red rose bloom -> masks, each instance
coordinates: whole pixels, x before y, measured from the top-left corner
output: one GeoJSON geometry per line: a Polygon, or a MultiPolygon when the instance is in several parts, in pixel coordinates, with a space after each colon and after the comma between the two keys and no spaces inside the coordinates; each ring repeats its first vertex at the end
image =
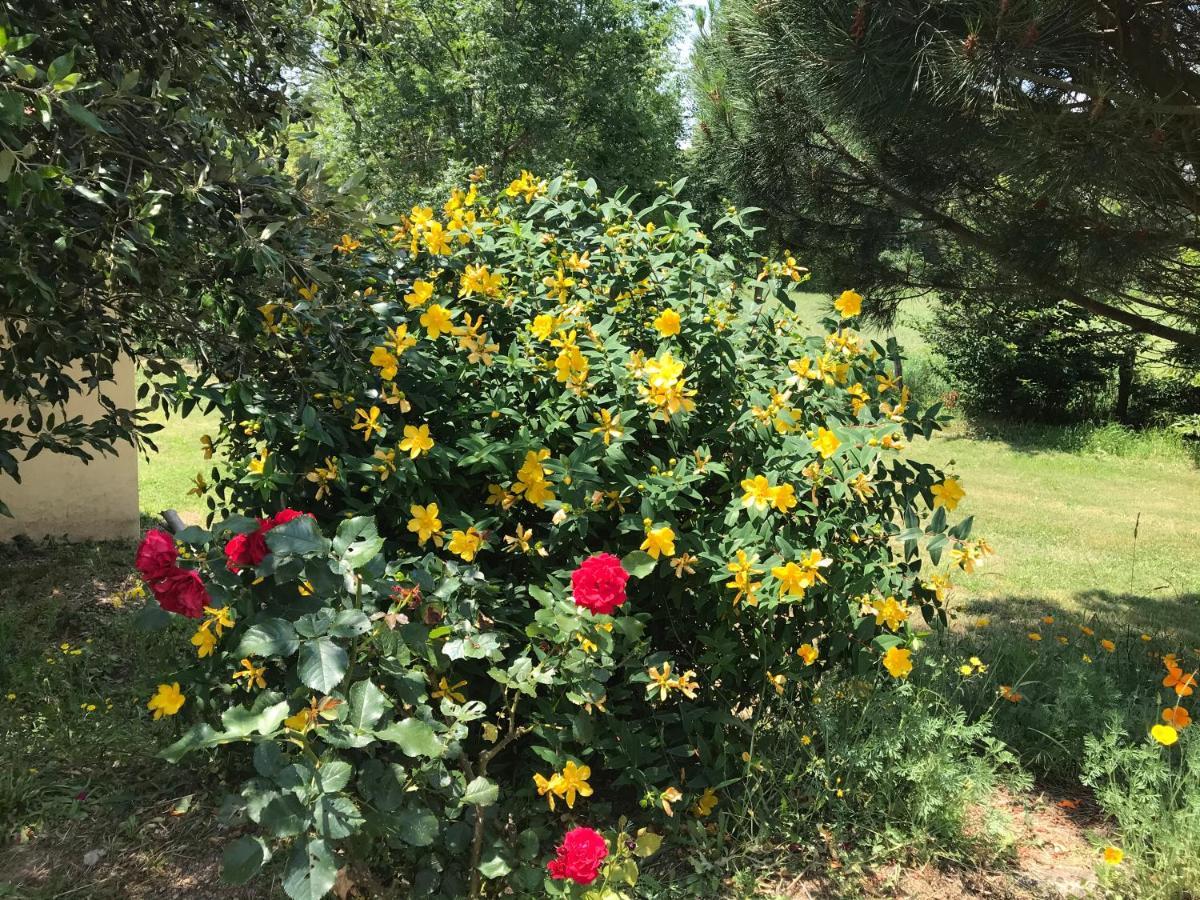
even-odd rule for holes
{"type": "Polygon", "coordinates": [[[151,590],[162,608],[191,618],[200,618],[203,613],[203,608],[210,603],[209,595],[198,572],[177,568],[171,574],[151,584],[151,590]]]}
{"type": "Polygon", "coordinates": [[[174,539],[170,534],[159,529],[153,529],[147,533],[138,549],[135,560],[135,566],[147,582],[154,582],[166,577],[176,570],[177,551],[174,539]]]}
{"type": "Polygon", "coordinates": [[[572,574],[572,584],[575,604],[598,614],[610,614],[626,600],[626,586],[629,576],[616,556],[608,553],[599,553],[585,559],[572,574]]]}
{"type": "Polygon", "coordinates": [[[556,858],[548,862],[548,870],[551,877],[556,880],[571,880],[581,885],[589,885],[597,878],[601,864],[606,858],[609,852],[605,839],[596,830],[586,827],[576,827],[566,833],[562,842],[558,847],[556,858]]]}
{"type": "Polygon", "coordinates": [[[270,518],[260,519],[258,529],[253,533],[235,535],[225,546],[226,567],[235,572],[257,567],[270,552],[265,539],[265,534],[275,527],[309,514],[289,508],[281,511],[270,518]]]}

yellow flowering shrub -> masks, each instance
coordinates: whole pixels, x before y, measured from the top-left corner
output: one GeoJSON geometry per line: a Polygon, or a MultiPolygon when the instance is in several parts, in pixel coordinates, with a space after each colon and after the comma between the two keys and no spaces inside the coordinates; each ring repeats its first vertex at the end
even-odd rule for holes
{"type": "Polygon", "coordinates": [[[386,871],[413,892],[445,897],[484,893],[493,881],[530,896],[563,892],[543,867],[567,820],[608,827],[643,800],[640,827],[662,829],[699,809],[712,813],[726,784],[744,770],[744,734],[731,710],[752,708],[767,691],[841,664],[882,679],[905,678],[916,664],[907,623],[912,610],[942,619],[950,580],[933,566],[973,566],[987,546],[969,539],[970,522],[947,523],[963,492],[958,482],[900,452],[938,428],[937,409],[917,411],[897,377],[898,347],[869,341],[850,327],[863,299],[849,291],[816,336],[799,329],[786,289],[803,277],[796,264],[762,266],[746,245],[751,232],[735,211],[716,224],[726,251],[716,255],[689,207],[668,194],[638,209],[565,177],[548,182],[528,174],[495,193],[481,181],[456,191],[441,210],[418,206],[389,229],[342,239],[270,304],[270,315],[248,308],[235,322],[239,348],[186,390],[186,401],[219,408],[224,425],[204,449],[225,459],[203,488],[213,512],[207,525],[180,534],[212,596],[180,682],[188,699],[181,714],[204,717],[167,756],[230,743],[253,743],[255,775],[241,792],[243,812],[259,829],[230,849],[228,876],[242,881],[285,846],[284,888],[294,897],[320,897],[347,856],[389,859],[386,871]],[[612,608],[584,608],[572,576],[586,558],[611,553],[631,579],[612,608]],[[266,556],[233,572],[226,544],[259,535],[266,556]],[[263,531],[257,519],[286,507],[310,513],[263,531]]]}

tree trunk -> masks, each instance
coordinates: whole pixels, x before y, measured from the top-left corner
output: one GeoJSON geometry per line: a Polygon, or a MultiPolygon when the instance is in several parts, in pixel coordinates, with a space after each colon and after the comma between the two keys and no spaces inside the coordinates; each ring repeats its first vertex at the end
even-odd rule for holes
{"type": "Polygon", "coordinates": [[[1129,407],[1132,389],[1136,359],[1136,348],[1130,347],[1123,355],[1118,365],[1118,386],[1114,413],[1117,421],[1123,424],[1128,424],[1129,414],[1129,407]]]}

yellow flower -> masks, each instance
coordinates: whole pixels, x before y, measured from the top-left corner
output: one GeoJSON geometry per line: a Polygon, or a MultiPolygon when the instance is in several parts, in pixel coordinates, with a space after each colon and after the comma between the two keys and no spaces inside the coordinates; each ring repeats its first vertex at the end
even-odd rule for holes
{"type": "Polygon", "coordinates": [[[1170,725],[1160,724],[1156,724],[1151,729],[1150,733],[1153,739],[1163,746],[1170,746],[1174,744],[1178,741],[1178,733],[1176,729],[1170,725]]]}
{"type": "Polygon", "coordinates": [[[842,292],[834,304],[835,309],[840,313],[842,318],[848,318],[860,315],[863,300],[862,296],[856,292],[851,290],[847,290],[842,292]]]}
{"type": "Polygon", "coordinates": [[[404,437],[397,447],[402,452],[408,452],[411,459],[416,459],[422,454],[432,449],[436,442],[431,438],[428,424],[418,426],[404,425],[404,437]]]}
{"type": "Polygon", "coordinates": [[[874,609],[875,615],[875,622],[877,626],[882,624],[892,631],[897,631],[908,618],[908,609],[906,605],[897,601],[895,597],[889,596],[881,603],[876,605],[874,609]]]}
{"type": "Polygon", "coordinates": [[[1041,642],[1042,638],[1041,634],[1037,632],[1030,632],[1028,635],[1029,640],[1036,642],[1041,642]]]}
{"type": "Polygon", "coordinates": [[[487,297],[494,297],[499,296],[502,278],[499,273],[490,273],[486,265],[468,265],[461,276],[459,297],[469,297],[476,293],[480,293],[487,297]]]}
{"type": "Polygon", "coordinates": [[[441,533],[442,523],[438,517],[439,509],[438,504],[434,502],[425,507],[415,504],[410,507],[410,513],[412,517],[407,524],[408,531],[418,534],[419,543],[422,546],[433,537],[440,544],[438,539],[441,533]]]}
{"type": "Polygon", "coordinates": [[[541,463],[550,456],[548,448],[537,451],[527,451],[524,462],[517,473],[517,479],[512,488],[513,494],[523,494],[525,499],[535,506],[542,507],[547,501],[554,500],[555,496],[546,477],[551,471],[541,463]]]}
{"type": "Polygon", "coordinates": [[[592,434],[601,434],[606,447],[610,445],[612,440],[620,438],[624,432],[620,425],[618,411],[616,414],[606,409],[598,411],[593,418],[599,423],[599,427],[591,429],[592,434]]]}
{"type": "Polygon", "coordinates": [[[211,436],[207,435],[201,435],[200,442],[204,459],[209,460],[213,457],[214,451],[214,446],[211,436]]]}
{"type": "Polygon", "coordinates": [[[560,774],[560,782],[558,792],[566,801],[568,808],[573,808],[577,793],[581,796],[586,798],[592,795],[593,791],[587,780],[590,776],[590,766],[577,766],[573,761],[569,761],[560,774]]]}
{"type": "Polygon", "coordinates": [[[695,699],[696,694],[699,689],[700,685],[695,679],[696,674],[694,670],[688,670],[673,680],[671,686],[673,687],[689,699],[695,699]]]}
{"type": "Polygon", "coordinates": [[[211,623],[206,621],[198,628],[189,641],[197,648],[197,657],[202,658],[210,656],[218,643],[217,638],[210,630],[211,623]]]}
{"type": "Polygon", "coordinates": [[[352,238],[347,234],[343,234],[340,243],[333,245],[333,250],[346,254],[348,254],[361,247],[361,242],[352,238]]]}
{"type": "Polygon", "coordinates": [[[972,667],[968,664],[964,664],[959,667],[959,671],[961,675],[965,677],[972,675],[974,671],[972,667]]]}
{"type": "Polygon", "coordinates": [[[293,731],[303,733],[307,731],[311,723],[308,708],[303,708],[295,714],[284,719],[283,725],[293,731]]]}
{"type": "Polygon", "coordinates": [[[1115,651],[1116,647],[1115,643],[1111,640],[1107,639],[1100,640],[1101,647],[1106,651],[1111,653],[1115,651]]]}
{"type": "Polygon", "coordinates": [[[379,422],[380,410],[377,406],[373,406],[368,410],[357,408],[355,422],[352,426],[352,430],[362,430],[364,442],[370,440],[374,433],[383,431],[383,427],[379,422]]]}
{"type": "Polygon", "coordinates": [[[774,489],[769,483],[767,478],[762,475],[757,475],[752,478],[745,479],[740,483],[744,492],[742,499],[743,506],[747,508],[753,507],[759,510],[766,510],[774,498],[774,489]]]}
{"type": "Polygon", "coordinates": [[[235,672],[233,676],[235,683],[240,679],[246,679],[244,687],[248,690],[255,686],[261,689],[266,687],[265,672],[265,666],[254,666],[252,662],[249,658],[243,658],[240,663],[242,668],[235,672]]]}
{"type": "Polygon", "coordinates": [[[733,580],[724,585],[736,591],[732,602],[735,608],[740,601],[744,600],[748,606],[757,606],[758,602],[756,594],[762,582],[754,582],[753,577],[762,573],[754,567],[757,557],[748,556],[745,550],[739,549],[736,553],[736,559],[727,564],[727,568],[733,575],[733,580]]]}
{"type": "Polygon", "coordinates": [[[443,334],[450,334],[453,330],[453,318],[454,314],[439,304],[434,303],[421,316],[419,320],[420,325],[425,328],[430,339],[435,340],[443,334]]]}
{"type": "Polygon", "coordinates": [[[675,686],[674,681],[671,677],[671,666],[670,662],[665,662],[661,672],[655,667],[651,667],[646,670],[651,682],[646,687],[647,697],[651,696],[657,691],[659,700],[663,701],[668,697],[670,692],[675,686]]]}
{"type": "Polygon", "coordinates": [[[1106,864],[1114,866],[1119,865],[1123,861],[1124,855],[1122,850],[1114,846],[1109,845],[1103,849],[1103,859],[1106,864]]]}
{"type": "Polygon", "coordinates": [[[565,275],[564,269],[560,265],[555,275],[543,277],[543,283],[547,288],[549,296],[561,302],[565,302],[569,294],[570,289],[574,287],[576,283],[575,279],[565,275]]]}
{"type": "Polygon", "coordinates": [[[948,478],[939,484],[933,485],[930,490],[934,497],[933,508],[944,506],[948,512],[954,511],[958,504],[965,496],[965,492],[956,478],[948,478]]]}
{"type": "Polygon", "coordinates": [[[505,194],[509,197],[514,198],[519,196],[523,197],[526,203],[530,203],[537,197],[545,193],[547,188],[546,181],[537,178],[526,170],[522,170],[519,178],[512,181],[505,190],[505,194]]]}
{"type": "Polygon", "coordinates": [[[178,682],[169,684],[163,683],[158,685],[156,692],[147,704],[147,708],[153,711],[153,717],[156,721],[164,716],[172,716],[177,714],[186,700],[178,682]]]}
{"type": "Polygon", "coordinates": [[[329,484],[336,481],[339,473],[337,460],[332,457],[325,457],[324,465],[315,467],[313,471],[305,475],[306,480],[318,485],[315,497],[318,501],[332,492],[329,484]]]}
{"type": "Polygon", "coordinates": [[[819,656],[819,652],[816,646],[812,643],[805,643],[800,646],[797,651],[798,656],[802,659],[806,666],[810,666],[814,664],[819,656]]]}
{"type": "Polygon", "coordinates": [[[446,233],[441,223],[434,221],[429,223],[422,235],[428,252],[434,255],[448,255],[451,251],[451,246],[446,233]]]}
{"type": "Polygon", "coordinates": [[[472,562],[483,544],[482,536],[472,525],[465,531],[457,530],[453,531],[448,546],[449,550],[459,556],[465,561],[472,562]]]}
{"type": "Polygon", "coordinates": [[[834,454],[841,445],[841,441],[830,431],[823,427],[819,427],[817,437],[813,442],[813,446],[823,458],[828,459],[834,454]]]}
{"type": "MultiPolygon", "coordinates": [[[[683,795],[676,787],[672,786],[661,793],[660,798],[660,804],[667,815],[673,817],[673,813],[672,804],[681,800],[683,795]]],[[[653,228],[651,223],[647,228],[653,228]]]]}
{"type": "Polygon", "coordinates": [[[528,329],[534,336],[540,340],[547,340],[557,327],[559,323],[557,318],[548,314],[540,314],[528,325],[528,329]]]}
{"type": "Polygon", "coordinates": [[[247,467],[249,473],[259,475],[263,475],[267,460],[270,452],[264,446],[258,456],[253,458],[248,462],[247,467]]]}
{"type": "Polygon", "coordinates": [[[555,796],[561,794],[562,779],[560,775],[555,773],[548,779],[541,775],[535,773],[533,777],[539,796],[546,796],[548,801],[550,811],[555,811],[555,796]]]}
{"type": "Polygon", "coordinates": [[[370,364],[380,369],[380,377],[387,382],[394,379],[398,371],[398,358],[385,347],[381,345],[373,349],[370,359],[370,364]]]}
{"type": "Polygon", "coordinates": [[[418,279],[413,282],[412,291],[404,296],[404,300],[410,309],[416,309],[422,307],[432,296],[434,289],[434,283],[418,279]]]}
{"type": "Polygon", "coordinates": [[[207,491],[208,486],[202,473],[197,473],[194,479],[194,487],[189,490],[186,494],[201,497],[207,491]]]}
{"type": "Polygon", "coordinates": [[[661,556],[672,557],[675,552],[675,534],[672,528],[668,526],[655,529],[646,525],[645,538],[640,548],[656,560],[661,556]]]}
{"type": "Polygon", "coordinates": [[[713,789],[710,787],[705,789],[693,808],[693,813],[699,817],[706,817],[710,815],[713,810],[718,804],[718,799],[713,789]]]}
{"type": "Polygon", "coordinates": [[[777,486],[772,490],[770,501],[773,507],[778,511],[786,514],[798,504],[793,485],[785,483],[777,486]]]}
{"type": "Polygon", "coordinates": [[[653,320],[653,326],[663,338],[679,335],[681,328],[681,320],[679,314],[671,308],[667,307],[653,320]]]}
{"type": "Polygon", "coordinates": [[[773,567],[771,573],[780,583],[780,595],[803,596],[804,592],[818,581],[825,583],[826,579],[819,572],[820,568],[828,567],[832,561],[822,556],[819,550],[813,549],[798,563],[789,560],[784,566],[773,567]]]}
{"type": "Polygon", "coordinates": [[[773,674],[768,670],[766,673],[766,679],[771,684],[778,696],[783,696],[787,680],[786,675],[782,674],[773,674]]]}
{"type": "Polygon", "coordinates": [[[468,681],[462,680],[452,685],[448,683],[447,677],[442,676],[439,681],[438,689],[431,693],[431,699],[447,698],[460,705],[466,703],[466,696],[457,690],[466,685],[468,681]]]}
{"type": "Polygon", "coordinates": [[[1042,617],[1042,623],[1048,625],[1054,624],[1055,620],[1053,616],[1047,615],[1042,617]]]}
{"type": "Polygon", "coordinates": [[[895,678],[905,679],[912,671],[911,650],[892,646],[884,655],[883,664],[887,671],[895,678]]]}

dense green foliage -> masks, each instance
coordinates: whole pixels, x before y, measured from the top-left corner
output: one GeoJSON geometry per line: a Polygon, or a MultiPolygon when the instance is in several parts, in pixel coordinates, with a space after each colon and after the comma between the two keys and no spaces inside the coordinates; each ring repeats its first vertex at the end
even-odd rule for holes
{"type": "Polygon", "coordinates": [[[317,128],[322,156],[347,175],[361,171],[373,193],[400,208],[430,197],[449,167],[485,166],[493,177],[507,179],[524,169],[543,171],[570,162],[583,177],[594,177],[604,189],[654,190],[655,180],[674,179],[676,144],[681,128],[678,91],[669,51],[675,34],[676,8],[661,0],[533,0],[517,3],[489,0],[418,2],[365,3],[354,11],[358,29],[343,29],[329,46],[314,90],[318,111],[317,128]]]}
{"type": "Polygon", "coordinates": [[[855,284],[884,312],[906,297],[932,292],[963,305],[983,296],[1037,308],[1063,300],[1134,329],[1194,347],[1200,343],[1197,214],[1200,199],[1195,180],[1200,82],[1194,67],[1200,48],[1200,12],[1185,0],[1160,4],[1011,2],[835,4],[819,0],[727,0],[698,49],[695,167],[736,201],[764,208],[778,243],[799,249],[837,285],[855,284]]]}

